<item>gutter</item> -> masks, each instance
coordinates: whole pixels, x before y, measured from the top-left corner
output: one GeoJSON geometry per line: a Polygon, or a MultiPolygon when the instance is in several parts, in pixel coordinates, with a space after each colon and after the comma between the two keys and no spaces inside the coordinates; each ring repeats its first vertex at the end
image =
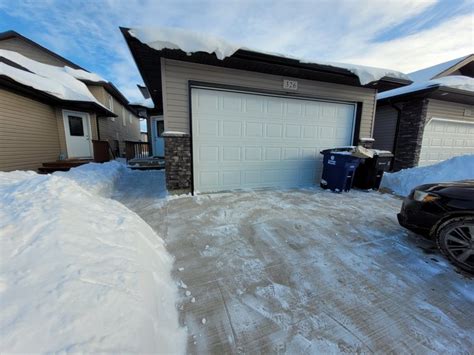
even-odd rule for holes
{"type": "Polygon", "coordinates": [[[396,105],[390,100],[388,100],[389,105],[397,111],[397,119],[395,132],[392,150],[393,156],[394,156],[393,161],[396,159],[396,149],[398,141],[399,130],[402,108],[396,105]]]}

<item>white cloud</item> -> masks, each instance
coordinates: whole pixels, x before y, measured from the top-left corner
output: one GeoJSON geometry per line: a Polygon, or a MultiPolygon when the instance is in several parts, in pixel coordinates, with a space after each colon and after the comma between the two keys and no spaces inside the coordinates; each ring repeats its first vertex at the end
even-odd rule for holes
{"type": "Polygon", "coordinates": [[[449,19],[435,28],[427,29],[411,35],[377,44],[367,44],[361,49],[360,54],[350,57],[343,58],[344,60],[357,64],[362,64],[388,67],[402,71],[410,72],[466,55],[474,52],[473,25],[473,19],[472,14],[467,14],[449,19]]]}
{"type": "Polygon", "coordinates": [[[406,28],[415,29],[431,15],[421,16],[433,9],[436,0],[415,1],[411,0],[307,0],[253,1],[249,0],[207,1],[131,0],[83,1],[14,1],[0,0],[0,10],[31,24],[27,33],[20,28],[15,28],[66,57],[114,82],[130,99],[137,99],[140,95],[135,85],[141,80],[118,27],[157,26],[172,26],[205,32],[256,48],[321,60],[344,61],[410,71],[461,55],[472,50],[472,18],[468,15],[449,19],[430,29],[385,42],[375,43],[379,35],[402,25],[406,28]]]}

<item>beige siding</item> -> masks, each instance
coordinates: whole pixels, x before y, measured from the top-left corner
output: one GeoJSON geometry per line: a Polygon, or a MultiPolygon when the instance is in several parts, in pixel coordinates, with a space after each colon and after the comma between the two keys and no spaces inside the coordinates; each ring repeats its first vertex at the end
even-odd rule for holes
{"type": "Polygon", "coordinates": [[[58,66],[64,66],[68,64],[51,55],[37,47],[25,41],[20,38],[11,38],[0,41],[0,49],[3,49],[17,52],[29,58],[39,62],[51,65],[58,66]]]}
{"type": "Polygon", "coordinates": [[[392,151],[395,138],[396,127],[397,123],[398,113],[393,107],[387,106],[377,107],[375,118],[374,129],[374,138],[375,140],[374,147],[378,149],[392,151]]]}
{"type": "Polygon", "coordinates": [[[2,89],[0,89],[0,171],[23,170],[36,170],[43,162],[56,160],[61,152],[58,134],[58,128],[55,109],[52,107],[2,89]]]}
{"type": "Polygon", "coordinates": [[[438,100],[434,100],[430,99],[428,105],[427,115],[427,119],[430,119],[434,117],[439,118],[452,119],[459,120],[474,121],[474,106],[438,100]]]}
{"type": "MultiPolygon", "coordinates": [[[[165,130],[171,130],[182,131],[186,133],[190,133],[188,105],[188,81],[192,80],[212,83],[232,85],[257,89],[268,90],[285,93],[282,87],[282,82],[285,77],[232,69],[222,68],[199,64],[188,63],[167,59],[161,59],[162,71],[165,130]]],[[[364,88],[298,79],[298,91],[293,93],[323,99],[357,102],[363,102],[360,137],[372,137],[375,100],[375,90],[364,88]]]]}
{"type": "MultiPolygon", "coordinates": [[[[141,137],[140,122],[138,117],[132,114],[132,122],[130,123],[129,117],[130,111],[125,108],[124,112],[124,106],[112,96],[113,104],[113,112],[117,114],[119,117],[111,118],[105,118],[103,117],[99,118],[99,128],[101,140],[108,140],[113,149],[115,146],[113,141],[119,140],[120,151],[123,155],[125,146],[124,140],[136,141],[140,141],[141,137]],[[122,116],[125,111],[125,117],[122,116]]],[[[109,98],[111,95],[101,86],[89,86],[89,89],[99,102],[110,109],[109,104],[109,98]]]]}

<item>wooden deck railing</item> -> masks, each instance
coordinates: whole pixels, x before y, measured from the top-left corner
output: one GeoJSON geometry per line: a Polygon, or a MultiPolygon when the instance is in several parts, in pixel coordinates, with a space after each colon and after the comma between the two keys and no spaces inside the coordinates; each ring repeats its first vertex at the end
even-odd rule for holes
{"type": "Polygon", "coordinates": [[[127,160],[138,158],[146,158],[150,156],[151,156],[151,147],[149,143],[148,142],[126,141],[125,142],[126,145],[125,150],[125,156],[127,160]]]}

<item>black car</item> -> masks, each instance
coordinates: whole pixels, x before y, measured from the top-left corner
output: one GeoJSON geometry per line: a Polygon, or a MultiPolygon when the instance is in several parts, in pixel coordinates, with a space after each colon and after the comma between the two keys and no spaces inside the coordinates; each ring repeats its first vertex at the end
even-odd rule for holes
{"type": "Polygon", "coordinates": [[[438,248],[452,263],[469,272],[474,272],[474,180],[448,183],[427,184],[416,187],[405,199],[398,217],[400,225],[406,228],[436,241],[438,248]]]}

